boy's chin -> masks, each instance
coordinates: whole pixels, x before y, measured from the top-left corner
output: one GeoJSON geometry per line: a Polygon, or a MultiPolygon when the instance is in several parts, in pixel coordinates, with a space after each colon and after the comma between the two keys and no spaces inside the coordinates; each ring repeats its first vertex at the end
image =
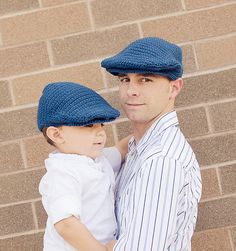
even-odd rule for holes
{"type": "Polygon", "coordinates": [[[102,156],[103,154],[102,148],[101,150],[100,150],[94,155],[95,157],[93,158],[98,158],[102,156]]]}
{"type": "Polygon", "coordinates": [[[97,152],[92,154],[86,155],[89,157],[93,159],[95,159],[101,157],[103,154],[102,149],[98,151],[95,151],[97,152]]]}

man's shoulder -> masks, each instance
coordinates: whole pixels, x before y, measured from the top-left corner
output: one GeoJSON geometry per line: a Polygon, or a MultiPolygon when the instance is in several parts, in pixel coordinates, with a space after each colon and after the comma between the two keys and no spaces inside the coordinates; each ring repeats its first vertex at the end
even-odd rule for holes
{"type": "Polygon", "coordinates": [[[161,158],[167,158],[165,159],[175,160],[181,163],[183,163],[188,157],[189,156],[194,155],[192,148],[179,128],[179,127],[174,128],[176,129],[171,128],[167,130],[162,134],[160,138],[154,139],[152,139],[152,144],[151,144],[147,147],[145,152],[143,156],[143,160],[153,160],[161,158]]]}

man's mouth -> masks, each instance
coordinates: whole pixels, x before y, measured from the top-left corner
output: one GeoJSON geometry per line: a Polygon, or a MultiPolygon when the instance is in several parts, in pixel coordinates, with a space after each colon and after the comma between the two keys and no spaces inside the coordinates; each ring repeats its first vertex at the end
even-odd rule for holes
{"type": "Polygon", "coordinates": [[[136,107],[141,106],[146,105],[143,103],[125,103],[125,105],[130,106],[138,106],[136,107]]]}

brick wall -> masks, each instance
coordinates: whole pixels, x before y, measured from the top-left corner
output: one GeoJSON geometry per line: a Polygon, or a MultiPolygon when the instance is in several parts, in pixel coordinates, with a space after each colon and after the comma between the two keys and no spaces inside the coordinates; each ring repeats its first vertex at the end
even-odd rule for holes
{"type": "MultiPolygon", "coordinates": [[[[202,169],[203,185],[203,195],[200,205],[197,229],[193,239],[193,251],[234,251],[236,244],[236,85],[236,2],[228,0],[120,0],[81,0],[0,0],[0,161],[0,250],[29,251],[42,250],[42,239],[46,219],[38,192],[38,185],[40,178],[44,173],[43,160],[52,149],[43,139],[36,128],[36,116],[37,100],[46,82],[64,80],[82,82],[98,91],[114,105],[119,108],[117,93],[116,80],[104,72],[99,66],[102,59],[113,54],[135,39],[146,36],[160,36],[177,43],[183,48],[185,68],[185,86],[177,101],[176,107],[183,130],[197,154],[202,169]]],[[[130,131],[127,119],[123,115],[114,125],[109,125],[106,130],[109,136],[108,145],[111,145],[130,131]]]]}

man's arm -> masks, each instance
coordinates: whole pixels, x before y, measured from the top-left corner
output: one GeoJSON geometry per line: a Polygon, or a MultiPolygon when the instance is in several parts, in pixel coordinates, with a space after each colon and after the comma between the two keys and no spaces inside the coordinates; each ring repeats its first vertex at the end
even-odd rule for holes
{"type": "Polygon", "coordinates": [[[114,246],[115,242],[112,242],[107,245],[103,245],[97,241],[89,231],[84,224],[81,223],[79,219],[73,216],[69,217],[60,221],[54,225],[57,231],[63,238],[66,241],[75,248],[79,250],[80,251],[108,251],[112,250],[113,246],[114,246]]]}
{"type": "Polygon", "coordinates": [[[167,251],[171,237],[173,237],[176,222],[179,190],[183,182],[183,177],[182,168],[179,163],[174,160],[161,156],[160,158],[147,161],[142,168],[140,174],[136,176],[136,185],[132,196],[133,204],[128,207],[127,211],[134,209],[132,212],[124,212],[123,218],[127,216],[126,214],[130,215],[130,218],[126,218],[123,222],[126,222],[126,231],[121,234],[113,250],[114,251],[121,251],[125,250],[134,251],[167,251]]]}

